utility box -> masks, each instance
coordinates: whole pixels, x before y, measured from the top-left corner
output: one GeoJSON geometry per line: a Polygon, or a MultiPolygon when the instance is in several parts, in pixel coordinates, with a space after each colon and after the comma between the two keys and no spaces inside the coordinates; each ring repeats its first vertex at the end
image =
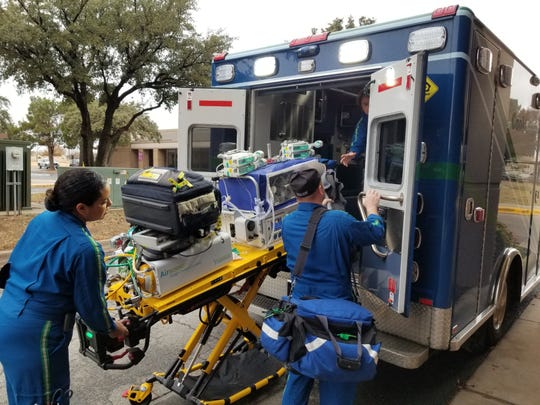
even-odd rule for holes
{"type": "Polygon", "coordinates": [[[23,148],[19,146],[7,146],[6,149],[6,171],[18,171],[22,172],[24,169],[23,148]]]}
{"type": "Polygon", "coordinates": [[[11,140],[0,140],[0,211],[7,211],[25,209],[31,209],[31,170],[30,166],[31,158],[31,143],[23,141],[11,140]]]}

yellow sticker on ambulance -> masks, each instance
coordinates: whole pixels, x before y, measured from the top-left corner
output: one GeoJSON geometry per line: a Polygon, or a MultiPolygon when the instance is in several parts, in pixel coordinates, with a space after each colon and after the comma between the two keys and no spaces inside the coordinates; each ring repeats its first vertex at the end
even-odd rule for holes
{"type": "Polygon", "coordinates": [[[427,76],[426,75],[425,94],[425,102],[427,102],[438,90],[439,89],[437,85],[427,76]]]}

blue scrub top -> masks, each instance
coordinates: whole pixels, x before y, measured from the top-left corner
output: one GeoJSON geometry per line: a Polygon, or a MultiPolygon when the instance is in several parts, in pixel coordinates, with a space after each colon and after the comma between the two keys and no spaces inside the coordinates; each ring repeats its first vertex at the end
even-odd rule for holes
{"type": "MultiPolygon", "coordinates": [[[[305,296],[324,298],[337,298],[352,299],[352,289],[350,277],[351,259],[351,254],[354,248],[376,243],[381,243],[385,230],[384,224],[381,217],[373,214],[368,216],[366,221],[359,221],[348,213],[338,210],[328,210],[321,218],[301,276],[296,278],[295,285],[293,291],[293,297],[298,298],[305,296]]],[[[287,253],[287,266],[292,272],[312,212],[318,204],[303,202],[298,205],[297,210],[287,215],[283,220],[282,235],[285,249],[287,253]]]]}
{"type": "Polygon", "coordinates": [[[3,308],[19,313],[27,311],[41,318],[61,320],[66,314],[78,312],[89,327],[97,332],[108,333],[116,327],[108,311],[104,293],[104,285],[106,278],[106,271],[103,248],[96,242],[83,222],[74,215],[58,211],[53,212],[45,211],[32,219],[13,251],[9,260],[11,266],[10,275],[0,301],[3,308]]]}
{"type": "Polygon", "coordinates": [[[362,154],[364,154],[366,150],[367,136],[367,131],[368,117],[362,110],[361,117],[358,122],[353,133],[350,149],[351,152],[355,152],[357,159],[362,154]]]}

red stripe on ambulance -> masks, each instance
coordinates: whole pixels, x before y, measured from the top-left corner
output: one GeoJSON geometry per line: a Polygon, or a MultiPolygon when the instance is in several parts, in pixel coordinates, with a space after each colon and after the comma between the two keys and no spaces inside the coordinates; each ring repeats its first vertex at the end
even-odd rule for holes
{"type": "Polygon", "coordinates": [[[230,100],[200,100],[199,102],[199,106],[202,107],[232,107],[232,101],[230,100]]]}

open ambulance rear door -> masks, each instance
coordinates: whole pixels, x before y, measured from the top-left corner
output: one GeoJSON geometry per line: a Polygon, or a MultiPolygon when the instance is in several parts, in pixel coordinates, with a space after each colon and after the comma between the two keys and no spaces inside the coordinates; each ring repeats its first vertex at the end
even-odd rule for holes
{"type": "Polygon", "coordinates": [[[363,268],[360,278],[362,286],[380,298],[396,312],[408,315],[410,298],[410,286],[413,269],[413,257],[417,195],[416,170],[419,152],[419,137],[424,99],[426,54],[420,53],[376,72],[371,76],[370,97],[364,190],[371,189],[377,190],[381,195],[381,208],[386,221],[386,246],[375,246],[363,248],[363,268]]]}
{"type": "Polygon", "coordinates": [[[211,177],[215,175],[216,169],[221,162],[217,155],[223,152],[234,149],[244,149],[245,145],[246,90],[236,89],[187,88],[183,88],[179,90],[178,109],[178,168],[199,172],[206,177],[211,177]]]}

